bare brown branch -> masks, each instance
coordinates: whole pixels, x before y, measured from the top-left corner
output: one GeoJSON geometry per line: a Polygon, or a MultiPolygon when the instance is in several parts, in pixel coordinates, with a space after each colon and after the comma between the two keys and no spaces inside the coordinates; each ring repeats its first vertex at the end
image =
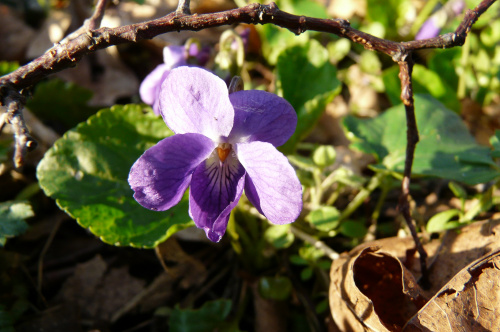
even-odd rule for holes
{"type": "Polygon", "coordinates": [[[37,145],[37,143],[30,135],[23,116],[22,111],[24,107],[25,98],[14,89],[4,86],[0,92],[4,96],[3,100],[3,104],[6,108],[6,112],[2,114],[0,127],[2,130],[5,124],[10,124],[13,128],[15,140],[15,145],[14,164],[17,169],[23,165],[26,152],[35,149],[37,145]]]}
{"type": "Polygon", "coordinates": [[[393,57],[397,62],[405,51],[428,48],[444,48],[462,45],[465,37],[471,26],[477,19],[495,0],[485,0],[473,11],[469,11],[464,20],[455,34],[448,34],[425,40],[400,43],[382,39],[352,28],[348,21],[340,19],[322,19],[293,15],[282,11],[273,3],[268,5],[252,4],[241,8],[215,13],[199,15],[186,15],[175,12],[155,20],[114,28],[102,28],[85,32],[64,44],[57,44],[43,55],[33,61],[10,74],[0,78],[0,85],[9,84],[18,89],[22,89],[35,84],[42,79],[53,73],[75,66],[80,59],[87,54],[113,45],[153,38],[158,35],[174,31],[189,30],[197,31],[209,28],[239,23],[256,24],[273,24],[287,29],[297,34],[310,30],[331,33],[363,45],[367,49],[381,52],[393,57]]]}

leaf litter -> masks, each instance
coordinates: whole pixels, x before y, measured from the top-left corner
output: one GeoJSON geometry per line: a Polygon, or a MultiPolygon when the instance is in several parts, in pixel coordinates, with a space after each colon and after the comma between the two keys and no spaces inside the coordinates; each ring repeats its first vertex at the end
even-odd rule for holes
{"type": "Polygon", "coordinates": [[[458,230],[447,231],[442,239],[435,239],[423,245],[429,254],[431,287],[425,291],[416,283],[420,275],[420,269],[411,238],[389,238],[362,244],[333,262],[331,270],[330,302],[331,312],[335,322],[342,331],[492,331],[500,329],[500,320],[496,308],[500,308],[500,287],[497,281],[500,277],[500,220],[488,220],[470,225],[458,230]]]}

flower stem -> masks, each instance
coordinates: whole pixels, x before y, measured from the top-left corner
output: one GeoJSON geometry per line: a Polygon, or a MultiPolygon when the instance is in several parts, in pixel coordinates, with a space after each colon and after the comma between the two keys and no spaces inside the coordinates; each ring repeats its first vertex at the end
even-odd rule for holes
{"type": "Polygon", "coordinates": [[[379,187],[382,181],[386,174],[382,172],[380,172],[373,176],[368,184],[365,188],[361,189],[355,197],[342,212],[339,220],[342,221],[348,218],[351,214],[357,210],[357,209],[374,190],[379,187]]]}
{"type": "Polygon", "coordinates": [[[324,252],[326,256],[327,256],[332,260],[338,259],[339,258],[339,254],[325,244],[324,242],[317,239],[304,232],[293,226],[291,226],[290,231],[296,236],[302,240],[309,243],[314,247],[324,252]]]}

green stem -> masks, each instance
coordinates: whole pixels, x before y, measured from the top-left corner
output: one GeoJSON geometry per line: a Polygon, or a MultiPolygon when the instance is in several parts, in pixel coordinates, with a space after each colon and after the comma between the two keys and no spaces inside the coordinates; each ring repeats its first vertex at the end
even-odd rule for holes
{"type": "Polygon", "coordinates": [[[329,206],[333,205],[336,200],[337,200],[340,195],[340,191],[342,187],[342,186],[339,185],[336,190],[332,193],[326,201],[325,205],[328,206],[329,206]]]}
{"type": "Polygon", "coordinates": [[[467,65],[469,60],[470,48],[470,38],[467,38],[462,48],[462,54],[460,62],[462,66],[462,72],[459,77],[458,85],[457,94],[458,99],[461,99],[465,98],[466,94],[466,85],[467,65]]]}
{"type": "Polygon", "coordinates": [[[314,210],[315,209],[319,207],[321,203],[321,199],[323,195],[321,176],[321,172],[319,169],[315,168],[312,173],[315,185],[314,188],[311,188],[311,204],[314,210]]]}
{"type": "Polygon", "coordinates": [[[382,181],[386,179],[382,179],[381,189],[382,191],[380,196],[377,202],[375,209],[372,214],[372,221],[375,225],[380,215],[380,212],[382,208],[384,202],[391,187],[389,182],[388,184],[387,181],[382,181]]]}
{"type": "Polygon", "coordinates": [[[341,213],[339,220],[342,221],[348,218],[352,213],[356,211],[371,193],[381,184],[383,179],[387,174],[380,172],[373,176],[368,184],[365,188],[361,189],[356,196],[341,213]]]}
{"type": "Polygon", "coordinates": [[[417,33],[425,21],[429,17],[433,10],[436,6],[439,1],[440,0],[429,0],[424,7],[420,12],[414,22],[411,28],[411,34],[414,35],[417,33]]]}

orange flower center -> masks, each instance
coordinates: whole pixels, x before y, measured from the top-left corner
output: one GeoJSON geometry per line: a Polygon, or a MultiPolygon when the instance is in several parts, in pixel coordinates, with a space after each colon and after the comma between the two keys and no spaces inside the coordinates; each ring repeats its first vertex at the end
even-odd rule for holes
{"type": "Polygon", "coordinates": [[[217,148],[217,153],[221,162],[224,162],[228,156],[231,150],[231,145],[227,143],[221,143],[217,148]]]}

